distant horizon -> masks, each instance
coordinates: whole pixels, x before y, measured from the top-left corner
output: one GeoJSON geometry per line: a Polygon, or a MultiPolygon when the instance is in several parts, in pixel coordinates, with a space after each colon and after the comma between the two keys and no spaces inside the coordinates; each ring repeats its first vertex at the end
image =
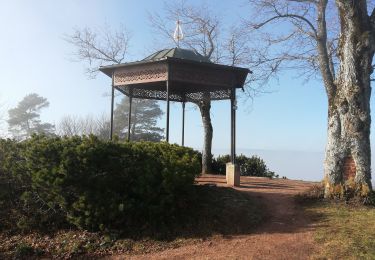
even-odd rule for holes
{"type": "MultiPolygon", "coordinates": [[[[317,152],[319,151],[301,151],[293,150],[295,151],[279,150],[255,149],[237,148],[237,155],[242,154],[249,156],[256,155],[263,159],[270,170],[275,172],[275,174],[279,174],[279,177],[285,176],[289,179],[297,180],[314,181],[319,182],[323,180],[324,176],[324,171],[323,167],[325,154],[325,151],[317,152]],[[293,163],[293,167],[289,166],[293,163]]],[[[213,155],[215,156],[229,154],[230,149],[213,149],[213,155]]],[[[375,154],[373,153],[371,157],[372,165],[375,165],[375,154]]],[[[375,188],[375,178],[372,178],[373,187],[375,188]]],[[[374,171],[372,171],[372,176],[374,175],[374,171]]]]}

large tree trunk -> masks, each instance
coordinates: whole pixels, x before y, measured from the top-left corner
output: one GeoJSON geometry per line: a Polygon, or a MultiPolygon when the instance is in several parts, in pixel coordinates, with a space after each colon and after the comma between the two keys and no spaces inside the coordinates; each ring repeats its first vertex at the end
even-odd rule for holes
{"type": "Polygon", "coordinates": [[[329,101],[328,114],[328,141],[326,149],[325,168],[325,176],[326,184],[325,197],[331,196],[338,184],[343,184],[351,178],[355,181],[356,187],[360,192],[371,191],[371,165],[370,130],[371,119],[370,114],[370,99],[371,93],[370,76],[372,72],[372,60],[374,52],[374,42],[371,22],[367,12],[366,1],[362,0],[336,0],[339,11],[341,30],[338,54],[339,54],[340,66],[336,80],[334,89],[328,96],[329,101]]]}
{"type": "Polygon", "coordinates": [[[208,92],[203,94],[203,99],[198,105],[201,113],[202,121],[204,129],[204,144],[202,158],[202,174],[206,174],[211,172],[212,154],[211,155],[212,146],[213,130],[211,122],[210,111],[211,106],[210,93],[208,92]]]}

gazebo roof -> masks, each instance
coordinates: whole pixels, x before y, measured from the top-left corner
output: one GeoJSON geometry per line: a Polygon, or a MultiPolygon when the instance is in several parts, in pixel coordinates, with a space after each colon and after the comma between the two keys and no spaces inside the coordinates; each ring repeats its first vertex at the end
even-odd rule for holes
{"type": "Polygon", "coordinates": [[[209,58],[205,57],[197,52],[193,50],[184,49],[175,47],[177,48],[166,49],[158,51],[143,59],[143,61],[155,61],[169,57],[171,58],[175,58],[194,61],[212,63],[209,59],[209,58]]]}
{"type": "Polygon", "coordinates": [[[167,94],[167,81],[169,85],[169,98],[171,101],[188,102],[192,102],[196,103],[202,100],[203,94],[209,92],[211,100],[219,100],[230,99],[231,91],[235,88],[242,88],[250,69],[218,64],[212,62],[207,58],[192,50],[178,48],[160,50],[139,61],[100,67],[100,71],[111,77],[115,88],[128,96],[136,98],[162,100],[166,100],[167,94]]]}

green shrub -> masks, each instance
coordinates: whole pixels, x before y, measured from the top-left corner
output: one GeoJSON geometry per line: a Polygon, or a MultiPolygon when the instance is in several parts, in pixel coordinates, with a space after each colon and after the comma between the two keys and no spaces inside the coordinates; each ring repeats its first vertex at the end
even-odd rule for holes
{"type": "Polygon", "coordinates": [[[199,155],[192,149],[164,143],[151,143],[147,142],[131,143],[124,143],[103,141],[93,136],[87,137],[75,137],[67,138],[39,136],[35,136],[21,143],[12,142],[18,149],[17,153],[2,159],[5,171],[16,180],[20,180],[23,188],[17,195],[22,204],[18,209],[20,216],[18,220],[19,227],[24,228],[38,226],[45,226],[49,228],[69,223],[81,228],[92,230],[98,230],[119,229],[130,232],[137,228],[161,225],[166,222],[171,221],[181,213],[189,197],[195,177],[200,171],[199,155]]]}
{"type": "Polygon", "coordinates": [[[14,226],[14,221],[20,219],[25,210],[21,200],[21,195],[31,187],[31,180],[25,176],[19,175],[19,177],[16,173],[24,172],[25,160],[20,154],[23,147],[23,145],[12,140],[8,140],[0,139],[0,230],[14,226]]]}
{"type": "Polygon", "coordinates": [[[26,259],[32,256],[36,253],[33,247],[27,244],[21,243],[23,244],[19,244],[15,249],[15,258],[18,259],[26,259]]]}
{"type": "Polygon", "coordinates": [[[212,171],[214,174],[225,175],[226,171],[226,163],[227,163],[231,161],[230,155],[221,155],[216,158],[213,157],[212,162],[212,171]]]}
{"type": "MultiPolygon", "coordinates": [[[[240,172],[242,176],[251,176],[268,177],[270,178],[275,177],[279,177],[273,172],[271,170],[270,172],[265,163],[261,158],[256,156],[248,157],[242,154],[236,157],[236,164],[238,164],[240,168],[240,172]]],[[[230,162],[230,155],[223,155],[213,159],[212,166],[213,172],[217,174],[225,174],[226,170],[226,163],[230,162]]]]}

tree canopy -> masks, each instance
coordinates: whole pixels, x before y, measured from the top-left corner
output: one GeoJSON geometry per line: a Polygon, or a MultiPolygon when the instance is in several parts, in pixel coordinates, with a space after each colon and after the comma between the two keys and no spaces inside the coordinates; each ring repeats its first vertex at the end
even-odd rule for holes
{"type": "MultiPolygon", "coordinates": [[[[163,114],[157,101],[153,100],[143,99],[133,99],[131,118],[131,140],[136,140],[159,141],[164,137],[163,135],[164,129],[157,126],[157,121],[163,114]]],[[[128,129],[129,107],[129,99],[126,95],[117,105],[114,111],[114,133],[118,135],[122,139],[126,137],[128,129]]]]}
{"type": "Polygon", "coordinates": [[[43,108],[46,108],[50,105],[46,98],[39,96],[38,94],[32,93],[24,97],[23,100],[18,103],[17,107],[13,108],[8,111],[9,117],[7,121],[9,126],[9,131],[15,138],[20,139],[24,139],[30,136],[31,134],[36,133],[52,134],[54,131],[54,125],[49,123],[43,123],[40,119],[40,113],[43,108]]]}

